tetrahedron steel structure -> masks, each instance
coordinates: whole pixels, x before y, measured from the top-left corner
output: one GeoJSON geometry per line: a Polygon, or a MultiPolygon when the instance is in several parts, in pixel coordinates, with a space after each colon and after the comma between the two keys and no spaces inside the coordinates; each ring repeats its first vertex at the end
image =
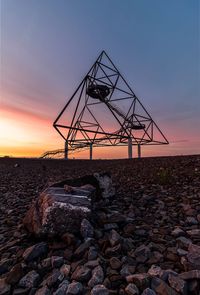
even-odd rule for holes
{"type": "Polygon", "coordinates": [[[168,144],[168,141],[164,135],[140,101],[126,81],[108,56],[104,50],[97,59],[67,103],[56,119],[53,125],[66,142],[68,151],[90,147],[125,145],[131,144],[132,145],[155,145],[168,144]]]}

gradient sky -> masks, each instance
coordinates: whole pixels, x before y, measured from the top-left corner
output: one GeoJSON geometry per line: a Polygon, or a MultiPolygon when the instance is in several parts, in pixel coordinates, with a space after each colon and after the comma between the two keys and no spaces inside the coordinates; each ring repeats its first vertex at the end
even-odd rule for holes
{"type": "MultiPolygon", "coordinates": [[[[161,155],[199,154],[200,150],[200,60],[199,52],[200,46],[200,9],[198,0],[108,0],[27,0],[0,0],[1,20],[1,32],[0,97],[0,155],[27,156],[38,156],[44,151],[63,147],[63,140],[52,127],[52,123],[101,51],[105,50],[129,83],[133,90],[157,123],[170,142],[169,146],[151,147],[144,147],[143,156],[161,155]]],[[[127,148],[108,149],[95,150],[95,157],[127,157],[127,148]]],[[[83,153],[83,157],[88,155],[83,153]]]]}

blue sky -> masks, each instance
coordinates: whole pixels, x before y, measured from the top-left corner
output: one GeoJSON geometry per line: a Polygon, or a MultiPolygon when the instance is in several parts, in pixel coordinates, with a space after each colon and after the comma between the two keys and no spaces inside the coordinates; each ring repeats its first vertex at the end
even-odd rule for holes
{"type": "MultiPolygon", "coordinates": [[[[195,0],[150,0],[128,0],[124,1],[112,0],[107,1],[87,0],[83,1],[77,0],[72,1],[64,0],[1,0],[1,102],[4,109],[16,111],[30,112],[35,117],[40,116],[52,122],[64,105],[99,54],[104,49],[122,73],[139,98],[172,143],[165,152],[170,154],[195,153],[200,153],[200,86],[200,61],[199,57],[200,41],[199,35],[200,19],[199,1],[195,0]]],[[[63,144],[62,139],[56,136],[59,145],[63,144]]]]}

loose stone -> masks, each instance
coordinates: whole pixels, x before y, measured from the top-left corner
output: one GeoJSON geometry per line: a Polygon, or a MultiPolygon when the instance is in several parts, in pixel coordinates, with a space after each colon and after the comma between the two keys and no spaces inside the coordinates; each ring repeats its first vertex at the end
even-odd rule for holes
{"type": "Polygon", "coordinates": [[[191,270],[194,269],[200,270],[200,246],[192,244],[189,245],[189,246],[187,255],[186,255],[189,267],[191,270]]]}
{"type": "Polygon", "coordinates": [[[83,238],[92,238],[94,234],[94,229],[90,222],[86,219],[83,219],[81,223],[81,227],[80,231],[83,238]]]}
{"type": "Polygon", "coordinates": [[[25,288],[32,288],[37,286],[40,280],[40,277],[38,273],[34,270],[33,270],[29,272],[19,281],[19,286],[25,288]]]}
{"type": "Polygon", "coordinates": [[[151,252],[149,248],[150,247],[144,246],[146,245],[142,245],[138,247],[134,252],[134,256],[135,256],[137,261],[141,263],[143,263],[147,261],[150,257],[151,252]]]}
{"type": "Polygon", "coordinates": [[[23,257],[26,262],[29,262],[34,260],[46,254],[48,250],[47,244],[44,242],[40,242],[42,243],[39,243],[26,249],[24,253],[23,252],[23,257]]]}
{"type": "Polygon", "coordinates": [[[71,266],[66,264],[62,265],[62,267],[60,269],[60,273],[64,275],[65,277],[69,277],[68,276],[70,272],[71,266]]]}
{"type": "Polygon", "coordinates": [[[45,281],[46,285],[50,288],[54,286],[56,286],[62,281],[64,277],[60,272],[58,269],[54,269],[52,273],[49,275],[45,281]]]}
{"type": "Polygon", "coordinates": [[[113,247],[119,243],[121,239],[121,237],[116,230],[112,229],[109,235],[109,240],[112,247],[113,247]]]}
{"type": "Polygon", "coordinates": [[[63,257],[56,256],[52,256],[51,259],[51,264],[53,268],[58,268],[62,266],[64,262],[64,261],[63,257]]]}
{"type": "Polygon", "coordinates": [[[176,238],[180,236],[184,236],[185,234],[185,233],[181,228],[177,227],[172,231],[171,235],[172,233],[172,236],[176,237],[176,238]]]}
{"type": "Polygon", "coordinates": [[[178,237],[176,240],[179,247],[187,250],[189,246],[192,242],[191,240],[185,237],[181,236],[182,237],[178,237]]]}
{"type": "Polygon", "coordinates": [[[91,291],[91,295],[109,295],[109,292],[107,288],[103,285],[97,285],[93,287],[91,291]]]}
{"type": "Polygon", "coordinates": [[[165,282],[158,278],[154,277],[151,282],[151,288],[155,291],[157,295],[178,295],[178,293],[173,289],[165,283],[165,282]]]}
{"type": "Polygon", "coordinates": [[[152,289],[148,288],[146,288],[142,293],[141,295],[156,295],[156,294],[152,289]]]}
{"type": "Polygon", "coordinates": [[[180,294],[185,294],[187,290],[186,289],[186,285],[185,281],[178,276],[179,275],[174,275],[170,273],[168,277],[168,279],[170,286],[178,292],[182,293],[180,294]]]}
{"type": "Polygon", "coordinates": [[[130,285],[129,283],[125,289],[126,294],[131,295],[139,295],[139,291],[136,285],[132,283],[130,283],[130,285]]]}
{"type": "Polygon", "coordinates": [[[153,265],[152,265],[150,269],[149,268],[148,273],[149,275],[154,277],[155,276],[161,277],[163,273],[163,271],[159,266],[153,265]]]}
{"type": "Polygon", "coordinates": [[[71,283],[70,283],[67,289],[66,294],[67,295],[81,295],[83,290],[83,285],[79,282],[73,282],[71,283]]]}
{"type": "Polygon", "coordinates": [[[148,287],[150,282],[150,278],[149,274],[145,273],[140,273],[142,274],[136,274],[130,275],[126,277],[126,281],[129,283],[133,283],[139,288],[141,287],[146,288],[148,287]]]}
{"type": "Polygon", "coordinates": [[[95,247],[90,247],[88,253],[88,260],[95,260],[97,258],[98,254],[98,253],[95,247]]]}
{"type": "Polygon", "coordinates": [[[97,266],[94,270],[93,268],[92,275],[92,277],[88,283],[88,286],[92,288],[93,287],[96,285],[101,284],[102,284],[102,283],[104,279],[104,274],[103,270],[101,266],[97,266]]]}
{"type": "Polygon", "coordinates": [[[52,294],[55,295],[65,295],[69,285],[69,281],[68,280],[64,280],[58,287],[57,290],[52,294]]]}
{"type": "Polygon", "coordinates": [[[80,281],[81,282],[88,281],[90,279],[91,275],[91,270],[88,268],[84,266],[78,266],[74,272],[73,273],[71,277],[72,280],[80,281]]]}
{"type": "Polygon", "coordinates": [[[111,268],[116,270],[120,268],[122,263],[121,262],[117,257],[111,257],[113,258],[109,258],[111,259],[109,260],[111,268]]]}

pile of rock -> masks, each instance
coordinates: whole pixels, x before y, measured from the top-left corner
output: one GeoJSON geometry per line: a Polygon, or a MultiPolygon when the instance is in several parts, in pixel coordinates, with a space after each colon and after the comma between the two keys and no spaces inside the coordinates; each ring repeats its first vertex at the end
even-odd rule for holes
{"type": "MultiPolygon", "coordinates": [[[[40,201],[43,209],[37,210],[40,231],[31,231],[37,235],[43,232],[50,237],[35,239],[26,232],[21,225],[16,230],[12,239],[1,246],[0,250],[2,254],[0,265],[0,294],[27,294],[46,295],[85,294],[102,295],[106,294],[135,295],[199,295],[200,289],[200,197],[198,189],[198,183],[196,179],[196,187],[189,187],[184,182],[180,192],[171,186],[167,189],[157,184],[145,187],[143,184],[136,186],[131,190],[130,186],[124,191],[117,192],[116,196],[108,201],[99,201],[99,193],[106,190],[103,186],[96,185],[98,178],[93,183],[80,181],[78,188],[72,183],[61,183],[51,187],[43,194],[45,202],[40,201]],[[72,203],[79,211],[81,205],[89,210],[87,215],[77,214],[78,225],[70,226],[64,218],[65,230],[52,230],[51,223],[57,221],[53,219],[44,219],[48,214],[43,214],[50,203],[53,207],[57,201],[63,203],[63,197],[59,199],[59,191],[68,201],[73,202],[77,198],[76,203],[72,203]],[[84,199],[87,203],[77,203],[79,199],[84,199]],[[52,220],[47,228],[47,222],[43,223],[44,220],[52,220]],[[57,199],[53,199],[52,192],[56,192],[57,199]],[[88,198],[79,198],[80,193],[88,198]],[[52,202],[48,203],[49,197],[52,202]]],[[[69,207],[64,207],[63,216],[69,215],[69,207]]],[[[114,195],[111,186],[108,190],[109,194],[114,195]]],[[[58,222],[57,227],[62,224],[58,222]]],[[[120,179],[124,179],[122,174],[120,179]]],[[[47,209],[47,213],[52,211],[47,209]]],[[[31,216],[30,220],[34,221],[31,216]]]]}
{"type": "MultiPolygon", "coordinates": [[[[83,240],[79,240],[72,234],[65,233],[60,241],[42,242],[36,244],[22,251],[22,259],[16,258],[14,266],[8,265],[9,261],[4,258],[4,266],[8,268],[0,280],[0,294],[34,294],[41,295],[52,294],[56,295],[75,294],[88,294],[99,295],[103,294],[154,295],[158,295],[199,294],[200,286],[200,265],[195,264],[198,269],[178,273],[171,269],[163,269],[157,265],[151,265],[146,272],[137,272],[151,256],[150,248],[146,246],[141,246],[137,248],[128,256],[121,256],[124,251],[123,238],[114,230],[109,231],[107,240],[108,246],[103,251],[101,241],[97,242],[94,238],[88,238],[83,240]]],[[[190,244],[190,249],[187,254],[188,260],[192,252],[199,257],[200,246],[195,246],[190,244]],[[197,252],[194,252],[194,246],[197,252]]]]}

